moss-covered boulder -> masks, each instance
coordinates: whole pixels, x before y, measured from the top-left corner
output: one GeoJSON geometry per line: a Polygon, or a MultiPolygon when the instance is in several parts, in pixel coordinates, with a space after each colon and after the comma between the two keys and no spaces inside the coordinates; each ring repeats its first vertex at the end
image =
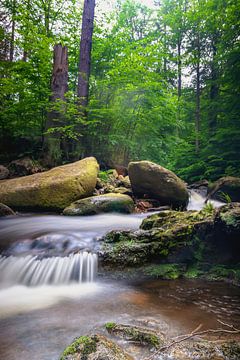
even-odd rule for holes
{"type": "Polygon", "coordinates": [[[240,261],[240,203],[236,203],[227,205],[216,210],[208,206],[201,211],[188,211],[184,212],[172,211],[166,211],[155,214],[144,220],[139,231],[113,231],[107,234],[103,239],[102,247],[99,257],[101,264],[121,269],[125,267],[139,267],[148,265],[152,263],[159,264],[182,264],[184,270],[196,263],[225,264],[238,264],[240,261]]]}
{"type": "Polygon", "coordinates": [[[116,344],[102,335],[92,335],[90,336],[83,336],[78,338],[70,345],[66,348],[60,358],[60,360],[104,360],[134,360],[128,355],[116,344]]]}
{"type": "Polygon", "coordinates": [[[95,188],[97,179],[97,175],[99,167],[95,158],[90,157],[71,164],[57,167],[45,172],[19,178],[0,181],[0,201],[9,206],[15,208],[25,209],[54,210],[61,210],[76,200],[90,196],[93,192],[95,188]]]}
{"type": "Polygon", "coordinates": [[[10,216],[11,215],[15,215],[15,212],[10,208],[6,205],[1,203],[0,204],[0,217],[10,216]]]}
{"type": "Polygon", "coordinates": [[[127,195],[120,194],[116,193],[110,193],[102,195],[95,196],[79,200],[71,204],[71,205],[64,209],[63,214],[71,216],[88,215],[93,215],[101,213],[112,212],[127,213],[131,213],[134,209],[134,204],[132,199],[127,195]]]}
{"type": "Polygon", "coordinates": [[[137,343],[140,345],[147,346],[151,348],[158,348],[164,344],[164,340],[165,340],[162,334],[156,332],[155,330],[143,327],[130,325],[120,324],[112,322],[109,322],[105,324],[105,326],[106,330],[112,335],[119,337],[125,340],[137,343]]]}
{"type": "Polygon", "coordinates": [[[234,177],[232,177],[228,176],[230,177],[225,177],[221,178],[209,186],[208,191],[208,198],[210,198],[222,201],[228,202],[232,201],[233,202],[240,202],[240,178],[234,177]]]}
{"type": "Polygon", "coordinates": [[[133,192],[137,197],[141,197],[146,196],[151,197],[160,201],[162,205],[170,205],[175,208],[182,207],[186,207],[188,202],[189,196],[185,183],[172,172],[157,164],[147,161],[139,161],[137,162],[131,162],[128,168],[129,176],[133,192]]]}

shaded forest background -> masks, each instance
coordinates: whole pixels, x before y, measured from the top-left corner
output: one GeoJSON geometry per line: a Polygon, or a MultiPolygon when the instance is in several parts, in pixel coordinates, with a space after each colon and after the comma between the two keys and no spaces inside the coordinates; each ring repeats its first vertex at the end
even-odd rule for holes
{"type": "Polygon", "coordinates": [[[4,0],[2,4],[0,36],[1,46],[0,58],[1,74],[0,117],[0,162],[7,162],[17,157],[27,155],[44,161],[44,142],[46,137],[52,134],[59,142],[59,149],[56,153],[55,164],[69,162],[93,154],[104,167],[114,164],[127,165],[130,160],[144,159],[153,161],[171,169],[188,182],[205,178],[213,180],[226,175],[240,176],[240,0],[170,0],[156,1],[154,9],[132,0],[117,1],[113,12],[105,12],[96,7],[92,49],[89,99],[86,112],[80,111],[77,99],[79,52],[83,3],[78,1],[32,0],[4,0]],[[68,85],[63,99],[52,99],[51,86],[54,44],[61,44],[68,49],[68,85]],[[49,114],[57,114],[49,123],[49,114]]]}

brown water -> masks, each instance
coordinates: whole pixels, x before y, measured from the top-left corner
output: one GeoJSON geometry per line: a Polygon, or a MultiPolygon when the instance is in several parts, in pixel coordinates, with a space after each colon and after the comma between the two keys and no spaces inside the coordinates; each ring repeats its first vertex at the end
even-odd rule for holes
{"type": "MultiPolygon", "coordinates": [[[[58,359],[61,352],[75,337],[91,332],[101,331],[104,323],[110,321],[115,321],[127,324],[140,324],[160,329],[171,336],[189,332],[202,323],[204,328],[218,328],[217,318],[240,327],[240,289],[227,284],[211,283],[196,281],[176,280],[178,281],[157,281],[147,282],[135,285],[128,285],[117,282],[101,282],[89,285],[71,285],[64,287],[47,287],[27,289],[23,287],[14,289],[15,297],[10,304],[2,301],[0,327],[0,349],[1,359],[10,360],[29,359],[33,360],[58,359]],[[23,300],[21,306],[19,299],[23,300]],[[27,304],[23,301],[28,299],[27,304]]],[[[135,359],[143,358],[139,353],[135,359]]]]}
{"type": "MultiPolygon", "coordinates": [[[[0,278],[0,359],[9,360],[57,360],[64,349],[75,337],[92,332],[102,332],[104,323],[111,321],[149,326],[162,331],[170,336],[186,333],[194,329],[201,323],[205,329],[220,327],[217,318],[240,328],[240,288],[225,284],[183,280],[167,281],[155,281],[132,284],[109,280],[105,276],[90,283],[72,282],[72,276],[66,276],[65,269],[71,261],[70,252],[89,251],[93,253],[99,248],[98,238],[111,229],[137,229],[145,215],[108,215],[79,218],[68,218],[60,216],[23,216],[0,220],[0,245],[5,255],[13,257],[4,261],[0,278]],[[51,272],[46,272],[41,261],[35,271],[35,258],[45,262],[46,257],[50,257],[46,261],[51,272]],[[18,268],[19,261],[23,261],[26,270],[21,277],[18,268]],[[57,281],[45,281],[47,276],[49,280],[52,271],[55,275],[58,270],[57,281]],[[28,275],[33,279],[39,279],[31,287],[32,281],[24,281],[28,275]],[[61,281],[68,278],[70,282],[61,281]],[[61,265],[61,260],[66,265],[61,265]],[[61,276],[61,270],[65,275],[61,276]]],[[[145,354],[134,348],[135,360],[142,360],[145,354]]]]}

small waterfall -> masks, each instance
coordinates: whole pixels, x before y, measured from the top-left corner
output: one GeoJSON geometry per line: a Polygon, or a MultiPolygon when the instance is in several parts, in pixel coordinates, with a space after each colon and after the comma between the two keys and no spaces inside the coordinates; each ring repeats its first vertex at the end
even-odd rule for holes
{"type": "Polygon", "coordinates": [[[66,284],[73,282],[81,283],[84,282],[93,282],[96,276],[97,270],[97,255],[86,252],[80,252],[82,253],[73,254],[67,257],[54,257],[39,259],[36,257],[29,255],[25,257],[16,257],[12,256],[6,257],[0,256],[0,283],[10,285],[20,284],[28,286],[35,286],[51,284],[53,285],[66,284]]]}

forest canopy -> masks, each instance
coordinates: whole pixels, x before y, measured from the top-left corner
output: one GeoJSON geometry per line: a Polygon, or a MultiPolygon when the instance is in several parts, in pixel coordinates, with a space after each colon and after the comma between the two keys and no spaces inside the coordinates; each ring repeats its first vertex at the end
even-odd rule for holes
{"type": "Polygon", "coordinates": [[[190,182],[206,178],[212,180],[228,175],[240,176],[240,15],[240,0],[169,0],[155,1],[153,6],[147,6],[147,1],[119,0],[107,7],[102,0],[96,0],[92,45],[88,101],[84,110],[80,109],[78,98],[79,54],[83,13],[83,1],[41,0],[2,0],[0,42],[1,92],[0,97],[0,149],[2,162],[11,161],[14,157],[29,154],[36,159],[44,159],[44,139],[51,134],[60,142],[56,162],[65,163],[90,155],[94,156],[104,165],[118,164],[127,165],[129,161],[143,159],[153,161],[173,170],[184,179],[190,182]],[[67,87],[63,98],[53,98],[51,85],[53,68],[53,50],[58,43],[67,49],[66,61],[67,87]]]}

